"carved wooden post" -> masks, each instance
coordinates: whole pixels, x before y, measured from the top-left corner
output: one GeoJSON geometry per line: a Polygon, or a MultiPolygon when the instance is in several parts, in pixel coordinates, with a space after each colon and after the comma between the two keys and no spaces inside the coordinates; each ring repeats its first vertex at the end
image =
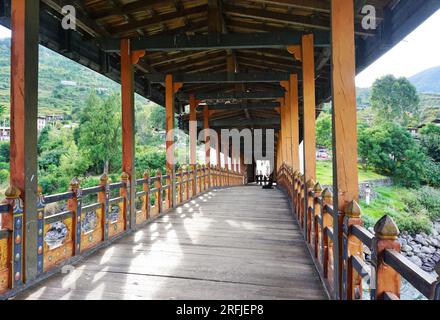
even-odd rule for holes
{"type": "Polygon", "coordinates": [[[311,179],[307,181],[306,188],[306,201],[305,203],[306,209],[304,213],[305,238],[307,242],[311,242],[312,219],[314,198],[312,194],[310,193],[312,193],[314,189],[315,183],[313,179],[311,179]]]}
{"type": "Polygon", "coordinates": [[[184,181],[183,176],[183,171],[181,166],[178,171],[179,175],[178,180],[178,198],[177,203],[182,203],[183,201],[183,196],[184,184],[183,186],[184,181]]]}
{"type": "Polygon", "coordinates": [[[100,178],[100,186],[102,186],[103,190],[99,191],[98,194],[98,202],[101,203],[102,207],[102,225],[103,229],[104,241],[108,240],[109,232],[109,210],[110,190],[108,180],[108,175],[104,173],[100,178]]]}
{"type": "Polygon", "coordinates": [[[74,246],[73,254],[76,255],[80,254],[81,246],[81,234],[82,230],[81,225],[82,197],[82,190],[81,190],[79,181],[75,176],[70,183],[69,190],[73,192],[73,198],[69,199],[67,203],[68,210],[72,212],[73,232],[72,231],[74,246]]]}
{"type": "Polygon", "coordinates": [[[371,275],[375,274],[374,279],[372,279],[372,293],[376,300],[382,300],[386,291],[393,294],[400,298],[400,286],[401,282],[399,273],[389,266],[384,263],[383,256],[384,252],[388,249],[392,249],[400,253],[400,244],[397,239],[400,232],[397,226],[391,217],[386,215],[378,221],[374,227],[375,235],[375,239],[373,240],[372,251],[372,270],[371,275]]]}
{"type": "Polygon", "coordinates": [[[166,208],[167,210],[171,208],[172,207],[173,201],[172,199],[175,199],[173,192],[176,192],[175,188],[172,188],[172,185],[174,185],[174,181],[173,180],[175,176],[176,175],[173,175],[171,170],[167,169],[166,174],[165,185],[168,186],[165,192],[165,196],[166,208]]]}
{"type": "Polygon", "coordinates": [[[145,210],[145,216],[146,220],[149,220],[150,218],[150,177],[148,171],[145,171],[143,176],[144,180],[143,187],[143,191],[146,193],[144,199],[145,199],[145,203],[143,205],[143,210],[145,210]]]}
{"type": "Polygon", "coordinates": [[[297,219],[299,224],[301,223],[300,219],[301,217],[302,203],[301,198],[302,200],[302,183],[303,175],[301,174],[299,174],[297,181],[297,201],[296,199],[297,205],[296,211],[297,219]]]}
{"type": "Polygon", "coordinates": [[[21,192],[18,188],[11,186],[5,191],[6,201],[9,205],[9,213],[3,216],[2,224],[7,229],[11,231],[12,239],[10,247],[12,260],[11,263],[11,268],[12,282],[10,282],[10,287],[15,288],[23,283],[23,257],[24,253],[23,242],[24,227],[23,222],[23,203],[20,197],[21,192]]]}
{"type": "Polygon", "coordinates": [[[191,180],[191,166],[187,166],[186,175],[186,200],[190,200],[191,195],[190,194],[191,180]]]}
{"type": "Polygon", "coordinates": [[[333,195],[331,191],[327,188],[322,192],[322,200],[321,217],[322,221],[321,240],[321,262],[322,260],[324,270],[328,270],[328,255],[326,260],[325,255],[327,254],[330,248],[327,248],[325,243],[327,240],[324,233],[326,228],[331,228],[333,224],[333,217],[328,214],[324,212],[324,210],[325,206],[329,205],[329,206],[333,204],[333,195]]]}
{"type": "Polygon", "coordinates": [[[155,182],[155,189],[157,189],[157,195],[155,200],[156,200],[158,208],[158,214],[162,213],[162,173],[160,169],[158,169],[156,173],[156,176],[157,178],[155,182]]]}
{"type": "Polygon", "coordinates": [[[350,233],[351,226],[356,225],[362,226],[361,209],[356,201],[353,201],[346,206],[343,227],[343,293],[342,297],[348,300],[359,300],[362,296],[362,277],[353,270],[351,263],[351,256],[357,256],[363,260],[363,245],[361,241],[350,233]]]}
{"type": "Polygon", "coordinates": [[[131,195],[130,194],[130,177],[127,173],[123,172],[121,176],[121,181],[123,184],[120,189],[120,196],[124,198],[124,210],[123,214],[124,220],[124,230],[128,230],[132,227],[130,224],[131,219],[130,219],[132,212],[130,212],[131,207],[130,204],[131,195]]]}
{"type": "Polygon", "coordinates": [[[37,235],[37,274],[40,274],[44,272],[44,220],[45,200],[42,191],[42,187],[38,184],[37,207],[36,205],[37,211],[37,226],[38,230],[37,235]]]}
{"type": "Polygon", "coordinates": [[[318,219],[321,214],[321,205],[319,201],[322,192],[322,188],[319,182],[314,186],[314,214],[312,219],[313,223],[313,242],[315,259],[319,257],[319,249],[320,241],[319,243],[320,235],[320,227],[318,221],[318,219]]]}

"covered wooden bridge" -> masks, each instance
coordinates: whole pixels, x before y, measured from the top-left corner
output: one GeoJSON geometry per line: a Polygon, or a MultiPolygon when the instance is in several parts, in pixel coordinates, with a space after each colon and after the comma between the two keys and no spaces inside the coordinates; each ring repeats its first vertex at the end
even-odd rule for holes
{"type": "Polygon", "coordinates": [[[440,2],[433,0],[187,0],[0,0],[0,22],[12,29],[11,76],[11,185],[1,206],[0,253],[0,292],[3,297],[50,299],[106,298],[321,299],[361,299],[366,286],[372,299],[400,299],[400,278],[405,278],[429,299],[439,299],[440,288],[438,280],[419,269],[401,255],[397,240],[398,228],[387,215],[376,224],[374,236],[363,227],[358,197],[355,76],[440,8],[440,2]],[[73,179],[70,188],[63,194],[43,195],[38,187],[37,154],[38,43],[121,83],[123,142],[123,161],[121,181],[110,183],[105,174],[97,187],[83,189],[77,179],[73,179]],[[165,107],[167,134],[174,129],[176,116],[182,119],[180,127],[190,134],[190,163],[183,168],[175,168],[173,135],[167,135],[167,172],[136,178],[134,170],[134,91],[165,107]],[[333,194],[316,181],[315,154],[315,120],[323,103],[330,101],[333,107],[334,173],[333,194]],[[196,165],[196,139],[201,129],[248,129],[266,148],[258,153],[254,143],[231,144],[230,137],[215,140],[205,131],[206,158],[203,166],[196,165]],[[254,184],[255,160],[270,159],[278,189],[264,190],[254,184]],[[67,203],[67,211],[48,216],[44,207],[53,202],[67,203]],[[368,247],[371,252],[371,264],[366,262],[363,250],[368,247]],[[210,145],[217,151],[212,155],[210,145]]]}

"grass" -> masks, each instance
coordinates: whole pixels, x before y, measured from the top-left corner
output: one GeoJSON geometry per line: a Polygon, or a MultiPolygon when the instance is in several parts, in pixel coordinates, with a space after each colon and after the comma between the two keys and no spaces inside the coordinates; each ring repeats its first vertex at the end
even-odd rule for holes
{"type": "Polygon", "coordinates": [[[375,187],[373,192],[377,193],[377,198],[370,202],[370,205],[367,205],[363,200],[361,201],[362,211],[364,215],[366,215],[375,220],[377,220],[387,213],[392,212],[403,212],[407,210],[407,206],[405,200],[411,197],[412,190],[401,187],[395,186],[388,186],[386,187],[375,187]]]}
{"type": "MultiPolygon", "coordinates": [[[[317,161],[316,165],[317,175],[317,180],[323,185],[331,185],[333,181],[332,178],[333,175],[332,170],[332,161],[317,161]]],[[[364,170],[360,165],[358,166],[359,172],[359,181],[360,183],[369,181],[373,180],[386,179],[386,177],[376,173],[370,170],[364,170]]]]}
{"type": "MultiPolygon", "coordinates": [[[[431,222],[426,212],[417,210],[414,212],[408,205],[414,199],[416,191],[402,187],[396,186],[386,186],[382,187],[374,187],[375,197],[368,206],[365,201],[361,200],[360,203],[362,210],[362,214],[364,222],[367,227],[372,227],[379,219],[385,215],[391,216],[395,221],[401,231],[406,231],[412,234],[423,232],[429,233],[431,222]]],[[[323,185],[332,185],[332,165],[331,161],[317,161],[317,179],[323,185]]],[[[385,179],[386,177],[369,170],[365,170],[359,165],[359,183],[374,180],[385,179]]]]}

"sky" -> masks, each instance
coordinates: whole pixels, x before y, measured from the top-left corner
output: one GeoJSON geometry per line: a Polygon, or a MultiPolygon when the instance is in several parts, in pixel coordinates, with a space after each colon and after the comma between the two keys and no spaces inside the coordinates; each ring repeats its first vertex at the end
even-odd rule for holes
{"type": "MultiPolygon", "coordinates": [[[[433,67],[440,66],[440,41],[438,41],[440,29],[440,10],[439,10],[398,44],[366,69],[356,77],[356,85],[359,87],[370,87],[376,79],[384,75],[391,74],[397,77],[410,77],[420,72],[433,67]]],[[[10,37],[10,31],[0,25],[0,38],[10,37]]]]}

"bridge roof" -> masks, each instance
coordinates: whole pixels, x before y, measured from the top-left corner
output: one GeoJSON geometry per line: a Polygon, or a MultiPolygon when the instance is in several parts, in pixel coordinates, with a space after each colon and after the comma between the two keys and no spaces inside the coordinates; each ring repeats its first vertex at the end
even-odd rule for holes
{"type": "MultiPolygon", "coordinates": [[[[42,0],[40,10],[40,42],[59,53],[119,82],[120,73],[118,45],[120,38],[132,38],[139,49],[146,49],[146,55],[140,59],[135,71],[136,92],[164,106],[164,94],[163,75],[171,73],[186,80],[192,75],[193,81],[187,81],[177,95],[177,107],[187,104],[189,94],[194,92],[213,103],[232,102],[243,105],[257,104],[261,108],[221,109],[215,110],[211,116],[212,121],[234,119],[247,127],[250,122],[255,127],[275,127],[279,115],[273,107],[277,100],[276,95],[283,91],[277,79],[281,79],[288,73],[298,73],[300,85],[300,106],[302,100],[301,77],[301,63],[287,51],[286,44],[295,42],[303,33],[315,33],[316,96],[319,114],[319,105],[330,98],[330,0],[148,0],[76,0],[42,0]],[[61,26],[61,7],[73,3],[77,9],[77,27],[75,31],[65,32],[61,26]],[[226,81],[218,81],[224,73],[231,70],[256,75],[255,80],[227,81],[229,76],[223,75],[226,81]],[[272,106],[266,109],[260,106],[267,102],[272,106]],[[260,96],[266,92],[270,97],[260,96]]],[[[400,41],[440,7],[439,2],[432,0],[355,0],[357,72],[361,71],[394,45],[400,41]],[[362,8],[365,4],[375,6],[378,25],[375,30],[362,29],[362,8]]],[[[8,5],[3,13],[2,24],[8,25],[8,5]]],[[[6,4],[11,0],[2,0],[6,4]]]]}

